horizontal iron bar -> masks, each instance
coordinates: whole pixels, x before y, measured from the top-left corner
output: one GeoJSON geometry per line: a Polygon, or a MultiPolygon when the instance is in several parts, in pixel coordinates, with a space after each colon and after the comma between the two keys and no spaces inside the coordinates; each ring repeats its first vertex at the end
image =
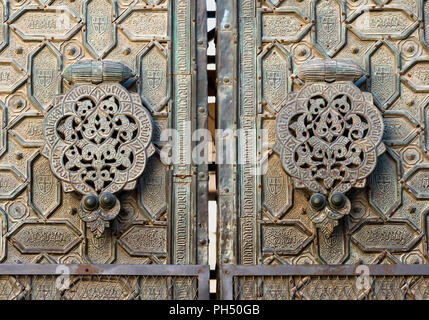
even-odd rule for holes
{"type": "Polygon", "coordinates": [[[64,273],[64,268],[59,268],[59,266],[66,266],[69,275],[99,275],[136,276],[144,275],[153,276],[199,276],[206,273],[209,278],[209,265],[140,265],[118,264],[0,264],[0,275],[56,275],[64,273]]]}
{"type": "Polygon", "coordinates": [[[356,268],[364,266],[368,267],[370,277],[371,276],[388,276],[429,275],[429,264],[418,264],[414,265],[398,264],[394,265],[386,264],[381,264],[379,265],[282,265],[264,266],[260,265],[256,266],[238,265],[222,265],[221,268],[222,276],[226,275],[227,277],[240,276],[290,276],[297,275],[320,276],[354,276],[362,274],[363,270],[356,268]]]}

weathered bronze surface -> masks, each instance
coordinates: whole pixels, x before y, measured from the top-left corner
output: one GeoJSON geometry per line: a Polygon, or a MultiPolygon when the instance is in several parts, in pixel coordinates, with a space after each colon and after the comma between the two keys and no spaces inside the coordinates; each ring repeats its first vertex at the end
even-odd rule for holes
{"type": "Polygon", "coordinates": [[[327,237],[331,235],[339,220],[350,212],[351,204],[345,193],[354,187],[364,187],[367,178],[375,168],[378,156],[386,150],[382,141],[384,126],[381,113],[373,104],[372,96],[359,90],[350,80],[359,80],[362,74],[361,68],[352,62],[331,60],[313,60],[300,66],[297,73],[302,80],[311,82],[303,86],[300,91],[288,95],[276,119],[276,142],[273,148],[279,155],[284,169],[293,179],[295,188],[304,188],[310,192],[323,194],[329,198],[323,203],[315,206],[311,201],[307,209],[310,218],[322,231],[327,237]]]}
{"type": "Polygon", "coordinates": [[[65,192],[76,191],[86,196],[81,200],[78,211],[81,218],[98,237],[102,235],[105,228],[110,226],[109,222],[116,218],[120,211],[120,202],[113,193],[134,189],[145,168],[149,158],[154,154],[155,148],[152,143],[153,129],[152,119],[149,111],[144,107],[138,94],[130,92],[114,81],[125,81],[132,75],[131,70],[122,64],[108,61],[86,61],[71,65],[64,71],[65,77],[69,82],[82,82],[99,83],[98,85],[77,83],[64,95],[56,95],[55,104],[46,115],[43,124],[43,132],[46,143],[41,152],[49,159],[52,172],[61,181],[65,192]],[[99,197],[96,202],[93,197],[99,197]]]}
{"type": "Polygon", "coordinates": [[[194,300],[198,299],[206,301],[209,297],[209,265],[181,265],[133,264],[107,264],[101,265],[81,264],[58,265],[54,264],[2,264],[0,270],[0,300],[116,300],[194,300]]]}
{"type": "Polygon", "coordinates": [[[309,265],[302,265],[250,266],[226,265],[221,266],[221,279],[226,284],[222,287],[221,296],[224,299],[238,300],[242,299],[263,300],[428,300],[429,270],[428,265],[389,265],[383,264],[365,265],[342,265],[338,266],[318,265],[309,265]]]}
{"type": "MultiPolygon", "coordinates": [[[[428,264],[428,221],[429,201],[428,138],[428,101],[427,78],[429,56],[428,35],[429,1],[322,0],[282,1],[226,0],[218,3],[217,74],[218,84],[217,107],[222,119],[217,119],[219,128],[246,131],[233,139],[236,163],[218,165],[218,197],[219,263],[247,265],[356,264],[428,264]],[[299,123],[299,112],[306,109],[311,98],[313,106],[329,108],[335,100],[341,105],[361,109],[352,117],[360,120],[359,130],[365,132],[361,149],[370,151],[355,157],[345,157],[333,160],[325,156],[331,143],[341,136],[335,133],[346,115],[340,112],[331,114],[335,121],[317,121],[317,117],[299,123]],[[320,156],[315,158],[316,148],[312,147],[299,153],[290,152],[306,135],[324,143],[320,156]],[[350,163],[324,176],[319,170],[334,164],[338,160],[350,163]],[[322,223],[324,218],[337,219],[338,226],[324,230],[313,221],[322,223]],[[335,192],[340,192],[349,199],[340,210],[336,205],[335,192]],[[314,208],[308,205],[313,192],[323,194],[325,199],[313,199],[314,208]],[[381,137],[386,150],[376,149],[381,137]],[[349,214],[328,216],[345,209],[349,214]],[[306,155],[310,153],[317,162],[313,164],[306,155]],[[323,137],[315,135],[317,124],[323,137]],[[348,100],[346,92],[350,92],[355,98],[348,100]],[[374,133],[364,127],[380,129],[374,133]],[[326,128],[333,135],[322,133],[326,128]],[[326,211],[331,205],[336,209],[326,211]]],[[[234,283],[241,289],[238,299],[283,295],[287,291],[275,290],[282,282],[261,277],[243,276],[234,283]]],[[[295,285],[309,290],[304,297],[320,284],[329,291],[338,286],[332,277],[300,279],[291,277],[283,280],[299,281],[295,285]]],[[[392,276],[379,286],[397,283],[392,276]]],[[[367,296],[383,296],[370,288],[367,296]]],[[[342,294],[341,299],[353,298],[342,294]]],[[[346,121],[349,126],[358,122],[346,121]]]]}
{"type": "MultiPolygon", "coordinates": [[[[196,165],[188,160],[189,148],[192,144],[191,129],[206,128],[207,122],[206,75],[206,40],[205,3],[189,0],[86,0],[64,1],[23,0],[25,1],[0,1],[1,30],[0,36],[0,262],[16,264],[39,263],[61,264],[80,263],[117,264],[207,264],[207,165],[196,165]],[[161,141],[161,130],[176,129],[178,161],[170,164],[165,162],[159,154],[169,148],[168,141],[161,141]],[[103,225],[107,220],[111,226],[102,232],[103,225]]],[[[175,297],[186,296],[186,292],[173,288],[175,297]]],[[[83,281],[78,286],[88,288],[93,284],[83,281]]],[[[151,284],[161,286],[165,278],[151,284]]]]}
{"type": "MultiPolygon", "coordinates": [[[[429,86],[429,0],[223,0],[217,2],[217,128],[234,133],[217,151],[218,264],[283,266],[318,265],[313,274],[262,274],[260,269],[230,277],[233,298],[372,299],[427,298],[427,273],[403,274],[402,265],[428,264],[429,182],[428,134],[429,86]],[[372,264],[374,284],[362,291],[356,285],[357,275],[353,272],[332,275],[332,269],[323,266],[372,264]],[[285,152],[291,139],[306,135],[313,140],[310,149],[315,165],[302,155],[285,152]],[[360,149],[350,150],[348,142],[339,143],[340,149],[332,149],[335,142],[350,138],[343,129],[357,128],[353,139],[360,149]],[[376,273],[378,264],[397,264],[399,273],[376,273]],[[297,111],[317,106],[312,120],[301,118],[297,111]],[[338,155],[334,162],[329,150],[338,155]]],[[[207,104],[205,2],[193,0],[48,0],[0,1],[0,91],[0,262],[12,264],[206,264],[208,260],[207,209],[207,163],[195,165],[191,160],[193,130],[207,127],[207,104]],[[126,130],[117,129],[111,137],[129,143],[135,135],[142,138],[145,159],[123,179],[99,169],[99,163],[90,165],[102,179],[72,175],[83,167],[67,167],[75,155],[55,149],[55,142],[45,146],[45,136],[62,136],[70,147],[75,133],[81,145],[90,141],[106,151],[101,163],[105,166],[109,147],[103,147],[105,129],[113,123],[97,117],[94,136],[65,122],[52,123],[47,134],[42,129],[47,118],[78,111],[57,112],[71,92],[83,98],[78,104],[96,109],[102,106],[120,109],[121,99],[144,105],[152,122],[151,140],[136,129],[146,124],[134,114],[126,130]],[[162,129],[175,128],[174,145],[162,138],[162,129]],[[178,161],[168,164],[162,156],[174,151],[178,161]],[[99,90],[125,92],[121,97],[98,94],[99,90]],[[88,96],[81,96],[77,88],[88,90],[88,96]],[[113,68],[118,62],[127,67],[113,68]]],[[[191,277],[179,276],[174,286],[163,277],[151,278],[140,286],[137,274],[93,281],[80,275],[71,285],[81,299],[97,287],[104,288],[102,298],[191,298],[197,285],[191,277]],[[132,292],[128,280],[136,287],[151,289],[132,292]]],[[[30,276],[23,280],[2,272],[0,284],[12,298],[39,298],[40,291],[30,289],[55,285],[51,277],[30,276]]],[[[124,163],[110,163],[117,171],[127,166],[128,155],[121,158],[124,163]]],[[[60,298],[54,289],[42,297],[60,298]]],[[[83,147],[76,154],[84,160],[83,147]]],[[[64,291],[63,298],[75,298],[64,291]]]]}

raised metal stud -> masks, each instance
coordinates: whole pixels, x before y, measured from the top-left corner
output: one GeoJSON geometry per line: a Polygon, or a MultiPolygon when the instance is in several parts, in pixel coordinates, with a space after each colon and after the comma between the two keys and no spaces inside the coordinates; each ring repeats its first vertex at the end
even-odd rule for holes
{"type": "Polygon", "coordinates": [[[332,195],[330,200],[331,204],[332,207],[336,209],[340,209],[344,207],[346,203],[346,196],[342,193],[337,192],[332,195]]]}
{"type": "Polygon", "coordinates": [[[99,202],[97,196],[92,194],[89,194],[84,197],[82,201],[83,207],[84,209],[88,211],[92,211],[98,208],[99,202]]]}
{"type": "Polygon", "coordinates": [[[104,209],[111,209],[115,206],[117,198],[116,197],[116,196],[111,193],[107,192],[105,192],[100,195],[100,206],[104,209]]]}
{"type": "Polygon", "coordinates": [[[314,210],[319,211],[323,209],[326,205],[326,198],[323,194],[317,193],[316,193],[312,195],[310,199],[310,204],[314,210]]]}

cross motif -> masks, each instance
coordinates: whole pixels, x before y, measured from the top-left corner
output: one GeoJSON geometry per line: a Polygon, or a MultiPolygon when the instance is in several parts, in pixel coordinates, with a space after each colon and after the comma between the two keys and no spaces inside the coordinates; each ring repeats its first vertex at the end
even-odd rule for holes
{"type": "Polygon", "coordinates": [[[269,84],[275,88],[277,88],[280,86],[283,79],[282,75],[277,71],[271,71],[267,72],[267,79],[269,84]]]}
{"type": "Polygon", "coordinates": [[[152,89],[156,89],[160,84],[161,82],[161,78],[158,71],[148,71],[147,73],[148,75],[147,80],[149,85],[152,89]]]}
{"type": "Polygon", "coordinates": [[[390,76],[390,67],[388,66],[377,66],[376,69],[375,74],[376,78],[380,80],[381,82],[385,82],[390,76]]]}
{"type": "Polygon", "coordinates": [[[328,31],[332,31],[335,25],[335,22],[334,17],[328,16],[323,18],[323,22],[322,22],[325,27],[326,30],[328,31]]]}
{"type": "Polygon", "coordinates": [[[104,27],[106,23],[105,17],[93,17],[93,22],[94,30],[99,33],[103,33],[105,31],[104,28],[104,27]]]}
{"type": "Polygon", "coordinates": [[[39,69],[37,74],[38,76],[39,83],[43,86],[46,87],[50,84],[52,80],[53,74],[52,70],[41,70],[39,69]]]}

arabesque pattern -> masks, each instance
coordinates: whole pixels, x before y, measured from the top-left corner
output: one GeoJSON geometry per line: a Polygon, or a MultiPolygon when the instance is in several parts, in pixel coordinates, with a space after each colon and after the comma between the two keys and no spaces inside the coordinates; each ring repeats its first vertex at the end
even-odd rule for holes
{"type": "Polygon", "coordinates": [[[44,151],[51,161],[51,167],[57,178],[63,181],[65,190],[75,190],[82,194],[86,194],[106,192],[115,193],[123,189],[132,189],[145,168],[149,157],[153,154],[154,148],[151,142],[153,129],[151,117],[147,109],[143,107],[137,94],[129,92],[119,84],[110,84],[92,85],[85,84],[75,86],[62,97],[57,96],[55,105],[45,117],[44,133],[47,143],[44,151]]]}
{"type": "Polygon", "coordinates": [[[304,185],[309,191],[330,194],[334,192],[348,192],[352,187],[364,185],[366,177],[374,170],[379,153],[378,149],[383,135],[383,122],[381,114],[372,104],[372,98],[362,92],[350,82],[336,82],[332,84],[324,83],[315,83],[306,85],[295,95],[290,94],[277,117],[277,135],[281,145],[281,155],[283,167],[289,175],[297,180],[296,186],[304,185]]]}
{"type": "MultiPolygon", "coordinates": [[[[200,87],[204,85],[204,75],[197,77],[201,69],[205,71],[206,36],[203,32],[205,7],[193,0],[100,0],[50,1],[34,0],[12,1],[0,1],[0,16],[3,22],[0,35],[0,262],[16,264],[40,263],[57,264],[95,263],[102,264],[190,264],[207,262],[207,244],[199,240],[207,238],[205,217],[207,204],[196,200],[197,196],[204,199],[207,191],[206,166],[197,167],[181,159],[175,164],[167,164],[159,154],[168,142],[160,140],[161,129],[176,129],[182,145],[191,144],[191,138],[181,124],[188,121],[193,128],[205,128],[207,118],[206,101],[194,98],[200,87]],[[112,202],[116,218],[102,210],[97,213],[83,210],[80,205],[81,195],[94,194],[101,198],[105,192],[114,193],[121,205],[112,202]],[[107,62],[124,65],[128,71],[124,79],[113,79],[99,72],[107,62]],[[78,73],[74,68],[86,61],[96,61],[85,65],[83,77],[100,76],[99,81],[81,83],[78,73]],[[102,233],[103,224],[93,223],[99,215],[111,223],[102,233]],[[196,36],[200,40],[198,44],[199,56],[195,53],[196,36]],[[43,121],[49,124],[43,132],[43,121]],[[173,174],[173,170],[181,170],[180,174],[173,174]]],[[[90,283],[82,282],[80,286],[91,287],[90,283]]]]}
{"type": "MultiPolygon", "coordinates": [[[[428,246],[429,178],[428,136],[429,92],[427,88],[429,57],[428,44],[429,0],[390,1],[314,0],[271,1],[240,0],[221,2],[218,9],[218,55],[224,58],[218,68],[218,114],[226,116],[217,124],[224,129],[239,129],[246,132],[235,139],[237,164],[219,166],[218,227],[220,231],[218,254],[222,263],[244,265],[357,264],[421,264],[429,262],[428,246]],[[320,224],[329,214],[322,209],[317,215],[307,208],[312,192],[324,194],[329,202],[329,192],[342,191],[350,201],[350,211],[340,219],[334,228],[319,229],[320,224]],[[331,61],[348,60],[362,71],[347,84],[328,69],[307,68],[303,79],[302,66],[318,60],[331,61]],[[385,123],[377,133],[370,130],[372,121],[385,123]],[[306,229],[299,239],[298,246],[292,235],[306,229]],[[381,137],[386,150],[374,148],[381,137]],[[362,148],[353,148],[353,141],[362,139],[362,148]],[[368,103],[375,106],[374,112],[367,108],[368,103]],[[355,103],[349,93],[361,103],[355,103]],[[320,73],[329,75],[322,79],[320,73]]],[[[257,279],[240,279],[241,288],[250,287],[257,279]]],[[[330,278],[320,282],[323,288],[333,287],[335,281],[330,278]]],[[[240,290],[240,298],[255,297],[255,292],[240,290]]]]}

